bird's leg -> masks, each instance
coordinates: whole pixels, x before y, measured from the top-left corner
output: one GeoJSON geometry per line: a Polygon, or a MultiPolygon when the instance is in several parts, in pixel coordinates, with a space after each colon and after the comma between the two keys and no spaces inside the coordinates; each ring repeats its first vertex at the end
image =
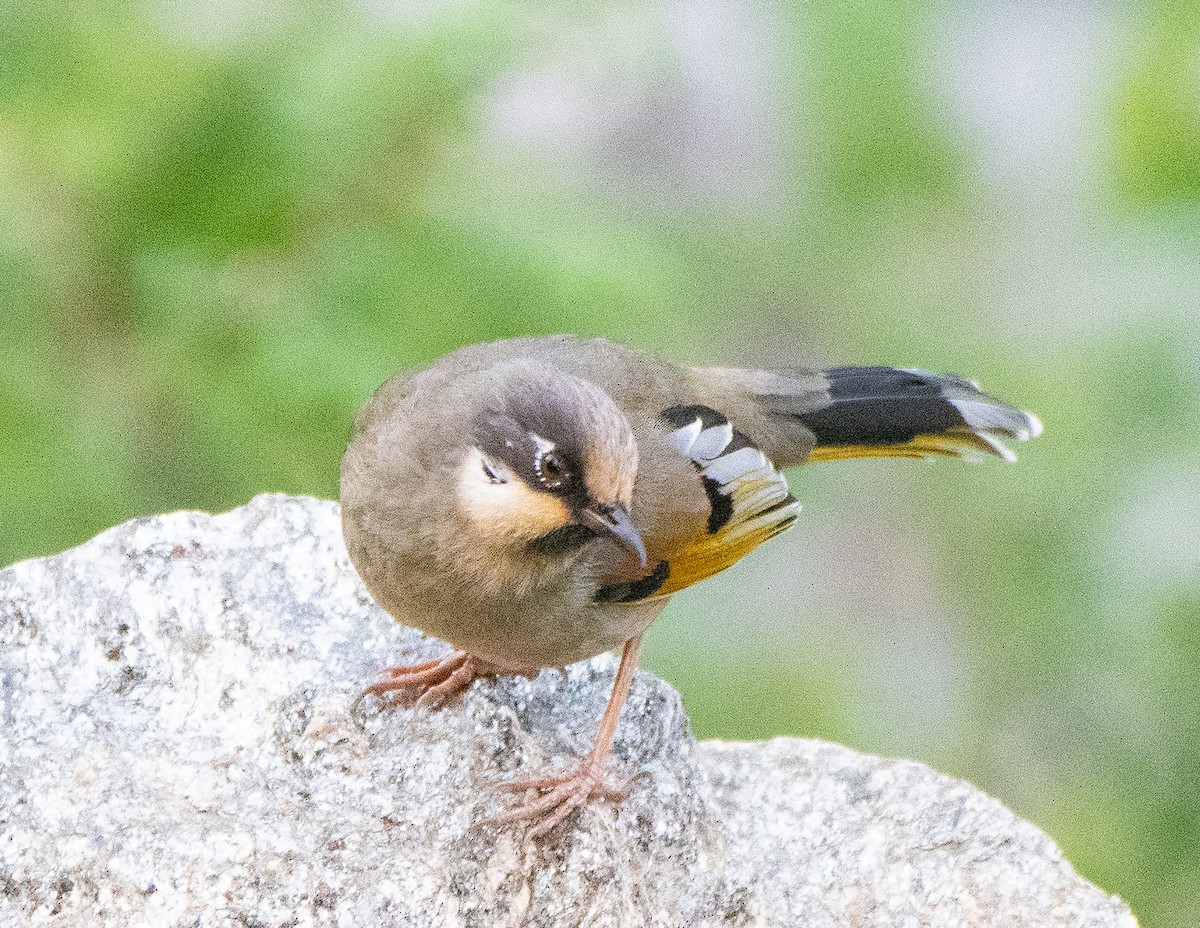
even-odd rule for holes
{"type": "Polygon", "coordinates": [[[529,835],[536,837],[547,833],[559,824],[576,808],[590,801],[616,801],[627,796],[629,781],[617,777],[605,768],[605,760],[610,752],[617,723],[633,681],[642,636],[640,634],[625,643],[612,692],[591,751],[573,768],[562,774],[516,780],[506,786],[512,792],[537,791],[541,794],[509,809],[495,820],[499,824],[526,821],[533,823],[529,835]]]}

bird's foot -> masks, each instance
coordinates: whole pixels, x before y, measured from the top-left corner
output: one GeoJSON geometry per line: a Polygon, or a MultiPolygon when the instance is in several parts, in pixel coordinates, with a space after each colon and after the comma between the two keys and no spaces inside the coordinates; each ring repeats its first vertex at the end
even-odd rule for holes
{"type": "Polygon", "coordinates": [[[503,813],[494,820],[498,825],[519,822],[531,822],[530,837],[538,837],[551,831],[575,809],[591,801],[604,802],[618,801],[628,796],[630,780],[618,777],[605,767],[604,759],[590,755],[573,768],[561,774],[542,777],[520,779],[505,785],[510,792],[523,793],[533,790],[540,794],[526,800],[503,813]]]}
{"type": "Polygon", "coordinates": [[[363,690],[351,705],[351,712],[356,714],[365,697],[373,695],[387,704],[397,696],[416,696],[417,707],[435,709],[470,685],[476,677],[486,673],[487,669],[474,657],[462,651],[455,650],[445,657],[412,665],[390,668],[383,671],[387,678],[363,690]]]}

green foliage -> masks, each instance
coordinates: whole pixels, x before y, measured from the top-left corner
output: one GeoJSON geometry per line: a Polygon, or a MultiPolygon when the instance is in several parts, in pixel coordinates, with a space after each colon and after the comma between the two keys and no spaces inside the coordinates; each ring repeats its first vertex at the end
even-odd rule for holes
{"type": "Polygon", "coordinates": [[[1200,6],[1188,0],[1155,3],[1137,39],[1140,46],[1129,77],[1115,103],[1115,160],[1117,189],[1130,203],[1139,206],[1162,206],[1182,202],[1194,205],[1200,200],[1200,86],[1195,79],[1197,47],[1200,43],[1200,6]]]}
{"type": "Polygon", "coordinates": [[[981,169],[977,143],[931,84],[932,6],[823,0],[775,11],[766,76],[724,112],[688,95],[754,70],[690,60],[659,11],[591,3],[567,10],[508,4],[257,6],[122,5],[9,3],[0,17],[0,563],[55,552],[133,516],[179,508],[227,509],[264,490],[336,496],[339,462],[355,410],[388,374],[475,340],[558,331],[612,335],[683,361],[757,364],[879,362],[959,371],[1040,414],[1048,428],[1015,468],[870,463],[800,470],[791,480],[807,508],[796,530],[717,580],[680,597],[651,631],[647,663],[679,684],[699,735],[742,738],[797,734],[838,739],[865,751],[911,755],[973,780],[1049,831],[1084,875],[1127,897],[1146,924],[1188,924],[1199,906],[1200,611],[1196,471],[1200,456],[1195,214],[1200,172],[1196,10],[1168,2],[1121,20],[1129,41],[1088,104],[1104,146],[1080,167],[1084,190],[1013,189],[981,169]],[[515,73],[582,100],[572,118],[601,139],[523,129],[498,101],[515,73]],[[689,168],[688,154],[725,144],[746,125],[719,115],[755,111],[772,153],[757,165],[743,152],[717,180],[689,168]]]}

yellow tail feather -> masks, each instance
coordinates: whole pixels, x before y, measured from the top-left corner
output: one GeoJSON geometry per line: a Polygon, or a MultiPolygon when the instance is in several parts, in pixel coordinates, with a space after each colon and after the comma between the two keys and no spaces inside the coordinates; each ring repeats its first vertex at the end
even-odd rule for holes
{"type": "Polygon", "coordinates": [[[1011,451],[997,440],[975,432],[962,431],[936,435],[922,435],[903,443],[875,445],[838,445],[816,446],[809,455],[808,462],[821,462],[883,457],[902,458],[956,457],[979,461],[985,455],[998,455],[1008,460],[1015,459],[1011,451]]]}

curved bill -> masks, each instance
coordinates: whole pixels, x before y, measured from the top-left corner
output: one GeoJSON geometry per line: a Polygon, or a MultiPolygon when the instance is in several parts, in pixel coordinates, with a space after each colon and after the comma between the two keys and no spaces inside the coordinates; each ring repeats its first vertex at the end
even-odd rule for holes
{"type": "Polygon", "coordinates": [[[647,554],[643,541],[628,512],[623,506],[597,506],[580,510],[579,515],[580,523],[598,532],[609,536],[637,557],[642,567],[646,566],[647,554]]]}

